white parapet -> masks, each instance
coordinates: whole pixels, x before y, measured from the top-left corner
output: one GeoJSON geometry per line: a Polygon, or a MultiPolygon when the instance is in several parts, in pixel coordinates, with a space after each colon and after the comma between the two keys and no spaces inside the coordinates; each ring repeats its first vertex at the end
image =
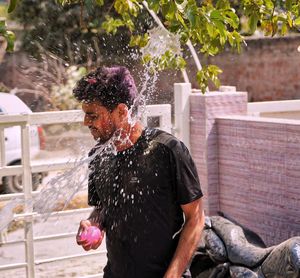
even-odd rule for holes
{"type": "Polygon", "coordinates": [[[300,112],[300,100],[285,100],[281,101],[270,101],[256,102],[248,103],[247,107],[248,113],[248,115],[261,116],[268,116],[268,114],[283,113],[291,113],[300,112]]]}

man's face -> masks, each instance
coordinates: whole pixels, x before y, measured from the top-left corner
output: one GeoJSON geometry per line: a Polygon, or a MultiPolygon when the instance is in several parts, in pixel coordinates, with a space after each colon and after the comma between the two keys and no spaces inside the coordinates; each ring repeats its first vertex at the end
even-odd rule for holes
{"type": "Polygon", "coordinates": [[[89,103],[82,103],[82,109],[85,114],[84,121],[84,125],[88,127],[91,133],[95,140],[97,140],[102,144],[109,140],[117,129],[115,123],[113,115],[114,111],[110,112],[108,109],[103,106],[98,102],[93,102],[89,103]]]}

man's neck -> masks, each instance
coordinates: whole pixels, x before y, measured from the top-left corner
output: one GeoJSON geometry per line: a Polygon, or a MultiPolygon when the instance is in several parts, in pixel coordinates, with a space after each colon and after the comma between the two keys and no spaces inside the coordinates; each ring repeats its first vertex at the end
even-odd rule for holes
{"type": "Polygon", "coordinates": [[[120,136],[122,140],[123,141],[115,141],[115,145],[118,152],[121,151],[123,151],[129,148],[135,144],[138,140],[142,134],[144,126],[139,122],[136,122],[133,126],[129,125],[124,129],[121,131],[122,133],[120,136]]]}

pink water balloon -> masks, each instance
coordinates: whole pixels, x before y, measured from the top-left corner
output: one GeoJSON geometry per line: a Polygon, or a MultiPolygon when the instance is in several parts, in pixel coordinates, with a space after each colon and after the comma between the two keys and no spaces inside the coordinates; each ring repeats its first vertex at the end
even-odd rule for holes
{"type": "Polygon", "coordinates": [[[81,233],[80,238],[81,241],[87,241],[88,246],[89,245],[92,245],[98,243],[99,240],[102,239],[102,235],[101,231],[98,227],[94,226],[90,226],[81,233]]]}

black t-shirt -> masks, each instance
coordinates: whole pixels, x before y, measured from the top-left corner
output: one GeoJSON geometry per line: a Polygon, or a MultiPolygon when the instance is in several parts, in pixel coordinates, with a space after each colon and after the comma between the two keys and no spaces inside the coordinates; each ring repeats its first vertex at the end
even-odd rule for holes
{"type": "Polygon", "coordinates": [[[136,143],[127,150],[113,154],[97,156],[91,161],[88,194],[89,192],[89,205],[94,206],[101,209],[102,226],[106,229],[106,238],[108,263],[104,270],[104,277],[111,278],[158,278],[163,276],[174,254],[178,242],[180,231],[184,222],[183,213],[180,205],[186,204],[202,197],[197,171],[193,161],[185,145],[173,136],[163,131],[155,129],[145,129],[136,143]]]}

